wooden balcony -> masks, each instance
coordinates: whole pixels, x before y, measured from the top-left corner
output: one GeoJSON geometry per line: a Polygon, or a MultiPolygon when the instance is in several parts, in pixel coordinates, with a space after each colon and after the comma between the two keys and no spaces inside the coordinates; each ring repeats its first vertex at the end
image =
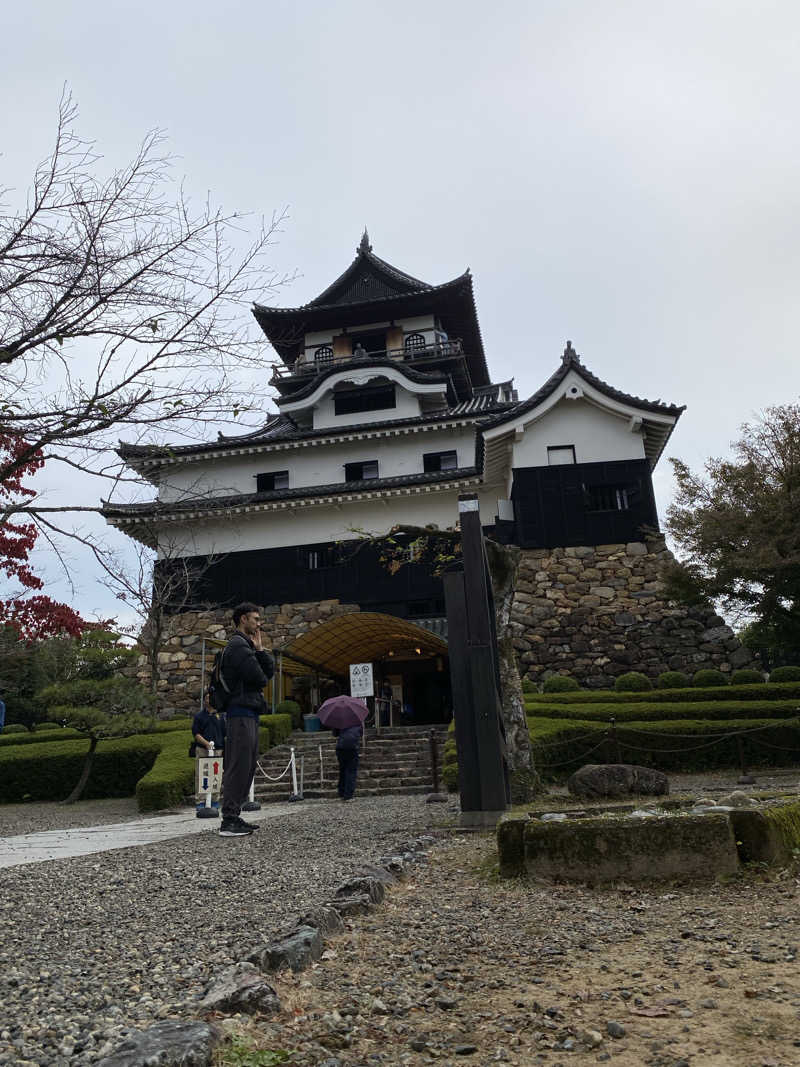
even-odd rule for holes
{"type": "Polygon", "coordinates": [[[322,359],[297,361],[291,368],[278,364],[273,365],[273,383],[279,382],[283,384],[296,383],[330,369],[344,368],[379,359],[389,359],[422,369],[429,364],[435,364],[442,360],[464,355],[461,339],[452,339],[410,349],[400,348],[367,351],[363,349],[354,354],[343,357],[330,356],[322,359]]]}

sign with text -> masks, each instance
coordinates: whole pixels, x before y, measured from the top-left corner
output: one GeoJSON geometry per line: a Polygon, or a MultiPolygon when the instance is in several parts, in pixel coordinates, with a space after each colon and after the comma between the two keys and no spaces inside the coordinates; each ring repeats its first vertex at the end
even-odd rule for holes
{"type": "Polygon", "coordinates": [[[219,796],[223,771],[223,759],[219,756],[213,757],[202,757],[197,760],[197,780],[196,793],[199,798],[204,798],[208,791],[210,784],[212,796],[219,796]]]}
{"type": "Polygon", "coordinates": [[[373,669],[372,663],[349,664],[350,678],[350,695],[353,697],[369,697],[374,695],[373,669]]]}

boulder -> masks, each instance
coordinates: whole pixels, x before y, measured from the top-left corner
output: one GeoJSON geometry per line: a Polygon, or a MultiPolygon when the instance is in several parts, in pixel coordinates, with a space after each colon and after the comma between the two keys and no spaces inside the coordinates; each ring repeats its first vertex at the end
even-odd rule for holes
{"type": "Polygon", "coordinates": [[[260,972],[252,963],[240,962],[229,967],[211,982],[199,1008],[203,1011],[227,1013],[266,1014],[274,1014],[280,1011],[280,1003],[275,991],[268,983],[260,972]]]}
{"type": "MultiPolygon", "coordinates": [[[[247,957],[248,961],[254,964],[265,972],[272,972],[287,967],[296,972],[301,971],[322,956],[323,940],[319,928],[307,926],[300,926],[281,939],[257,948],[247,957]]],[[[342,912],[337,902],[336,910],[342,912]]]]}
{"type": "Polygon", "coordinates": [[[173,1020],[163,1020],[143,1031],[135,1031],[112,1053],[98,1062],[98,1067],[151,1067],[156,1064],[163,1067],[209,1067],[215,1047],[221,1039],[220,1031],[210,1024],[199,1022],[186,1023],[173,1020]]]}
{"type": "Polygon", "coordinates": [[[567,784],[568,790],[572,795],[584,798],[618,797],[632,795],[647,795],[656,796],[669,794],[669,781],[663,772],[654,769],[634,765],[618,764],[585,765],[569,777],[567,784]]]}

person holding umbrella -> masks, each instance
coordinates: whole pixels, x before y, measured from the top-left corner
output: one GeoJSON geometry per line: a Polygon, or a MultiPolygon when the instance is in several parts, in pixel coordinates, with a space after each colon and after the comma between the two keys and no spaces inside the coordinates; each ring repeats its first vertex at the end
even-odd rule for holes
{"type": "Polygon", "coordinates": [[[336,753],[339,767],[338,793],[341,800],[347,801],[353,798],[355,792],[358,770],[360,746],[363,733],[363,722],[369,711],[365,702],[346,695],[340,695],[327,699],[319,708],[317,713],[323,725],[328,726],[337,738],[336,753]]]}

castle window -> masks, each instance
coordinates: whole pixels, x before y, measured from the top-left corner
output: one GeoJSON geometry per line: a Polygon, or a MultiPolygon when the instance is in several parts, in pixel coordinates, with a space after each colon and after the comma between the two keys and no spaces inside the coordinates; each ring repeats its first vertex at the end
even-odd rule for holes
{"type": "Polygon", "coordinates": [[[396,407],[396,396],[394,384],[388,384],[334,394],[334,409],[336,415],[352,414],[377,410],[392,409],[396,407]]]}
{"type": "Polygon", "coordinates": [[[256,475],[256,488],[259,493],[289,488],[289,474],[288,470],[281,471],[267,472],[256,475]]]}
{"type": "Polygon", "coordinates": [[[606,511],[628,511],[636,501],[638,494],[638,487],[634,485],[619,486],[599,485],[589,486],[583,485],[584,505],[587,511],[595,512],[606,511]]]}
{"type": "Polygon", "coordinates": [[[345,477],[346,482],[374,479],[378,478],[378,460],[370,461],[349,463],[344,465],[345,477]]]}
{"type": "Polygon", "coordinates": [[[314,362],[318,367],[327,365],[332,363],[334,358],[333,347],[325,345],[316,349],[314,353],[314,362]]]}
{"type": "Polygon", "coordinates": [[[548,446],[547,451],[548,461],[548,465],[557,465],[576,464],[575,449],[574,445],[567,445],[565,446],[548,446]]]}
{"type": "Polygon", "coordinates": [[[423,459],[424,470],[426,473],[431,472],[435,472],[457,468],[457,452],[453,450],[440,452],[424,454],[423,459]]]}
{"type": "Polygon", "coordinates": [[[411,354],[425,349],[426,345],[426,340],[424,334],[416,332],[407,335],[404,340],[404,348],[406,353],[411,354]]]}

